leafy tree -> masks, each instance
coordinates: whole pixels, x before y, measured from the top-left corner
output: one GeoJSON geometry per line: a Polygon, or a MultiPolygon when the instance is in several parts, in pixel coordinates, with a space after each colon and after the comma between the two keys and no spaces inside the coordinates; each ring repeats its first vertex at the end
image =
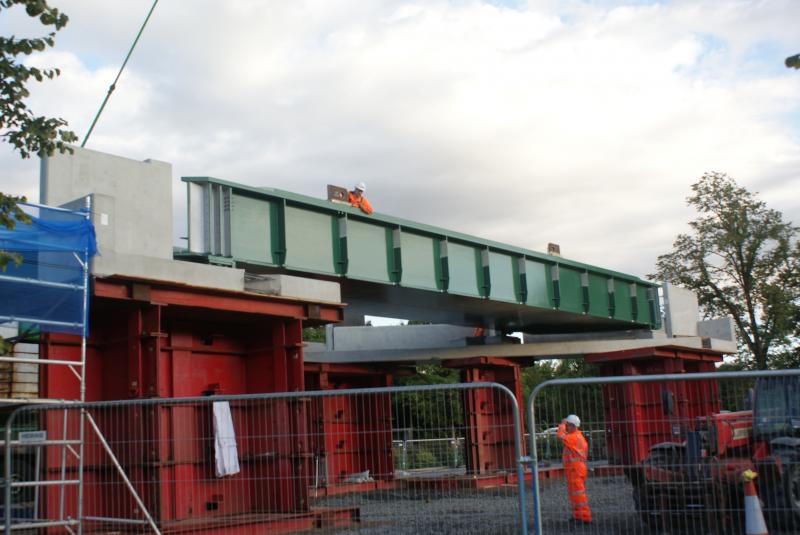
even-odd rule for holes
{"type": "Polygon", "coordinates": [[[800,297],[800,245],[798,241],[798,228],[783,220],[781,212],[768,208],[756,195],[737,185],[736,181],[722,172],[706,173],[693,187],[687,203],[698,211],[698,217],[689,223],[692,232],[676,237],[673,252],[659,256],[657,262],[657,273],[652,277],[689,288],[697,294],[699,302],[708,316],[731,315],[736,324],[741,347],[749,354],[752,368],[767,369],[772,352],[791,344],[791,335],[795,327],[800,297]]]}
{"type": "MultiPolygon", "coordinates": [[[[30,17],[37,18],[41,24],[55,30],[42,37],[27,38],[7,37],[0,36],[0,130],[2,139],[13,146],[24,160],[34,154],[41,156],[51,155],[57,150],[63,152],[73,150],[66,144],[78,140],[74,133],[63,128],[68,123],[60,118],[50,118],[34,115],[25,103],[30,93],[26,85],[33,80],[40,82],[60,75],[59,69],[41,69],[25,65],[24,58],[36,52],[41,52],[54,45],[55,32],[67,25],[68,17],[57,9],[49,6],[46,0],[0,0],[0,13],[16,6],[23,7],[30,17]]],[[[28,223],[29,219],[17,206],[17,202],[25,202],[25,198],[0,193],[0,225],[13,230],[17,222],[28,223]]],[[[0,251],[0,269],[4,269],[11,260],[19,263],[20,257],[0,251]]]]}
{"type": "Polygon", "coordinates": [[[457,369],[449,368],[436,364],[425,364],[416,366],[416,373],[406,377],[399,377],[396,381],[398,385],[407,386],[429,385],[436,384],[449,384],[458,383],[460,379],[459,371],[457,369]]]}
{"type": "MultiPolygon", "coordinates": [[[[458,391],[438,391],[434,392],[407,393],[396,396],[393,406],[394,416],[398,428],[414,428],[418,438],[441,438],[443,431],[455,427],[460,427],[463,421],[462,406],[462,393],[458,391]],[[432,434],[428,437],[418,436],[426,431],[432,434]]],[[[411,386],[445,384],[451,384],[460,382],[460,375],[458,370],[435,364],[425,364],[416,366],[416,374],[396,378],[395,383],[400,386],[411,386]]]]}
{"type": "Polygon", "coordinates": [[[60,69],[42,69],[25,65],[24,58],[36,52],[41,52],[54,45],[55,33],[67,24],[69,18],[57,9],[49,6],[46,0],[0,0],[0,13],[15,6],[22,6],[30,17],[37,18],[41,24],[54,30],[42,37],[27,38],[7,37],[0,37],[0,110],[0,129],[4,130],[2,138],[13,146],[20,154],[23,159],[35,154],[40,156],[51,155],[57,150],[64,152],[70,150],[67,144],[78,140],[74,133],[63,128],[68,124],[64,119],[37,116],[27,107],[25,100],[31,95],[26,85],[33,79],[41,83],[45,78],[52,79],[60,75],[60,69]]]}
{"type": "MultiPolygon", "coordinates": [[[[57,77],[60,73],[59,69],[41,69],[24,64],[25,57],[54,45],[55,33],[67,24],[69,18],[57,9],[48,5],[47,0],[0,0],[0,13],[16,6],[24,8],[28,16],[38,19],[42,25],[54,30],[42,37],[22,38],[0,36],[0,123],[1,139],[13,146],[24,160],[34,154],[40,156],[50,156],[57,150],[61,153],[72,150],[67,144],[77,140],[77,136],[71,131],[65,129],[66,121],[60,118],[50,118],[36,115],[27,107],[26,100],[30,94],[27,85],[33,80],[39,82],[57,77]]],[[[28,223],[29,219],[17,206],[17,202],[24,202],[26,198],[0,193],[0,223],[2,227],[13,229],[17,222],[28,223]]],[[[5,270],[9,261],[20,262],[20,257],[0,250],[0,270],[5,270]]],[[[6,345],[0,337],[0,351],[6,345]]]]}
{"type": "Polygon", "coordinates": [[[597,365],[587,363],[583,358],[578,359],[546,360],[535,362],[532,366],[526,367],[521,370],[521,382],[523,399],[526,404],[530,394],[535,387],[541,383],[551,379],[585,377],[591,377],[596,376],[600,373],[597,365]]]}
{"type": "MultiPolygon", "coordinates": [[[[29,223],[31,219],[17,205],[18,202],[25,202],[25,197],[7,196],[0,193],[0,226],[13,230],[18,222],[29,223]]],[[[22,257],[17,254],[12,254],[4,251],[0,251],[0,271],[5,271],[9,261],[13,261],[18,266],[22,261],[22,257]]]]}
{"type": "MultiPolygon", "coordinates": [[[[537,431],[558,424],[562,418],[571,413],[578,413],[584,422],[603,422],[602,386],[598,385],[575,385],[568,387],[548,387],[540,391],[536,398],[537,431]]],[[[546,360],[537,362],[521,370],[521,377],[523,400],[526,410],[530,394],[535,387],[541,383],[552,379],[586,377],[591,377],[599,375],[598,365],[588,363],[582,358],[576,359],[546,360]]]]}
{"type": "Polygon", "coordinates": [[[303,341],[307,342],[311,342],[324,343],[326,339],[325,325],[313,327],[306,327],[303,329],[302,336],[303,341]]]}
{"type": "Polygon", "coordinates": [[[800,368],[800,348],[796,347],[794,348],[788,348],[776,353],[771,359],[771,368],[781,369],[800,368]]]}

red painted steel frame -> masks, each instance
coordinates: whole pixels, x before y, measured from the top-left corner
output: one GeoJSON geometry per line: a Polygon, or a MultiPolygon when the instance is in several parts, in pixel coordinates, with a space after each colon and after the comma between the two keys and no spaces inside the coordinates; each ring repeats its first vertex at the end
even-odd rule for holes
{"type": "MultiPolygon", "coordinates": [[[[389,395],[314,398],[309,412],[310,418],[309,424],[311,448],[317,461],[314,482],[318,488],[324,488],[327,495],[347,492],[358,487],[342,481],[349,475],[368,470],[376,485],[368,485],[369,489],[387,486],[381,483],[393,480],[392,418],[391,401],[389,395]]],[[[391,369],[345,364],[323,364],[305,363],[306,390],[333,390],[351,388],[385,387],[393,385],[391,369]]],[[[364,490],[364,485],[360,485],[357,490],[364,490]]],[[[323,494],[316,490],[315,495],[323,494]]]]}
{"type": "MultiPolygon", "coordinates": [[[[302,328],[305,321],[316,324],[340,320],[343,306],[279,298],[241,292],[225,292],[154,281],[109,278],[92,281],[90,336],[87,346],[87,401],[143,398],[300,391],[304,389],[302,328]]],[[[308,514],[308,485],[312,472],[308,426],[308,400],[280,400],[259,404],[257,418],[246,405],[231,406],[242,472],[231,478],[215,479],[208,445],[197,437],[212,437],[209,405],[127,408],[124,414],[98,411],[96,417],[151,513],[161,524],[179,530],[182,523],[191,522],[195,529],[233,515],[253,518],[242,523],[269,522],[268,514],[308,514]],[[269,438],[274,457],[257,456],[255,440],[269,438]]],[[[85,460],[84,516],[136,518],[135,505],[89,430],[85,460]]],[[[43,366],[40,397],[78,399],[78,382],[66,367],[43,366]]],[[[80,360],[79,340],[72,336],[52,334],[43,337],[41,354],[43,359],[80,360]]],[[[45,518],[58,518],[59,488],[46,487],[45,518]]],[[[43,423],[51,436],[60,436],[63,428],[62,413],[51,412],[43,423]]],[[[46,460],[49,479],[60,479],[60,455],[53,449],[46,460]]],[[[66,491],[66,510],[74,510],[77,495],[74,487],[66,491]]],[[[76,436],[77,414],[72,414],[67,424],[72,436],[76,436]]],[[[76,473],[74,459],[68,469],[67,480],[76,473]]],[[[228,524],[215,532],[236,532],[228,524]]]]}
{"type": "MultiPolygon", "coordinates": [[[[673,426],[687,427],[698,416],[705,416],[718,412],[720,407],[717,382],[712,380],[697,381],[617,384],[603,386],[604,405],[609,463],[621,465],[636,465],[646,458],[652,445],[662,442],[673,440],[673,426]],[[664,414],[661,395],[664,391],[670,392],[674,403],[673,415],[664,414]]],[[[599,364],[603,376],[714,372],[716,363],[722,361],[722,354],[707,350],[690,350],[674,347],[645,348],[586,356],[586,362],[599,364]]]]}
{"type": "MultiPolygon", "coordinates": [[[[516,465],[514,441],[513,408],[507,397],[494,390],[479,389],[464,391],[464,426],[466,430],[465,446],[467,475],[494,473],[503,470],[515,471],[516,465]]],[[[517,400],[519,411],[523,407],[519,364],[511,360],[495,357],[478,357],[472,358],[446,361],[445,366],[460,369],[463,382],[496,382],[509,388],[514,394],[517,400]]],[[[520,411],[520,422],[524,420],[520,411]]]]}

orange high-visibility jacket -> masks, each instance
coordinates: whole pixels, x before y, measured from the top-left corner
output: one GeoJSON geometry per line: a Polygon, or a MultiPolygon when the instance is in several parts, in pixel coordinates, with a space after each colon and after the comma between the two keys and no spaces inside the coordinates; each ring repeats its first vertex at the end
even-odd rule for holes
{"type": "Polygon", "coordinates": [[[348,197],[348,202],[354,207],[361,209],[361,211],[367,214],[371,214],[373,210],[370,204],[367,200],[363,194],[358,198],[351,192],[349,192],[348,197]]]}
{"type": "Polygon", "coordinates": [[[562,423],[558,427],[557,436],[562,442],[564,447],[563,449],[562,460],[565,467],[569,464],[576,462],[586,463],[588,453],[588,445],[582,433],[578,430],[572,433],[567,433],[566,429],[566,425],[562,423]]]}
{"type": "Polygon", "coordinates": [[[587,475],[586,463],[588,451],[588,445],[582,433],[578,430],[567,434],[565,423],[558,426],[557,437],[563,442],[563,451],[562,460],[567,482],[568,499],[571,505],[572,515],[575,520],[586,522],[592,522],[592,517],[588,502],[584,483],[587,475]]]}

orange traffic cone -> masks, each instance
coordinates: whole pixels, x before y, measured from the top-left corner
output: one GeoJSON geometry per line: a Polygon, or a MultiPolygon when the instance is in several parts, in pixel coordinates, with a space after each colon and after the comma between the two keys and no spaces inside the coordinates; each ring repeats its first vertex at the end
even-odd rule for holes
{"type": "Polygon", "coordinates": [[[760,503],[753,480],[757,477],[757,474],[751,470],[746,470],[741,477],[744,482],[745,498],[745,531],[746,535],[768,535],[768,532],[762,511],[760,503]]]}

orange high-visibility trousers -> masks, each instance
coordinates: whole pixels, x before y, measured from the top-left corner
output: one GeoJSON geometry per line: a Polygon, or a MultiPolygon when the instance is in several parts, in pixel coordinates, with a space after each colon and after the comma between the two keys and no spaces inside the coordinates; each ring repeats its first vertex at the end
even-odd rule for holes
{"type": "Polygon", "coordinates": [[[568,497],[571,504],[572,515],[575,520],[586,522],[591,522],[592,518],[585,487],[585,481],[587,473],[585,462],[577,461],[572,461],[564,465],[567,484],[568,497]]]}
{"type": "Polygon", "coordinates": [[[562,462],[567,482],[568,497],[571,504],[573,519],[584,522],[591,522],[592,518],[584,485],[587,473],[585,462],[588,452],[588,445],[582,433],[576,429],[568,433],[566,429],[566,425],[563,423],[558,426],[557,436],[563,443],[564,449],[562,457],[562,462]]]}

